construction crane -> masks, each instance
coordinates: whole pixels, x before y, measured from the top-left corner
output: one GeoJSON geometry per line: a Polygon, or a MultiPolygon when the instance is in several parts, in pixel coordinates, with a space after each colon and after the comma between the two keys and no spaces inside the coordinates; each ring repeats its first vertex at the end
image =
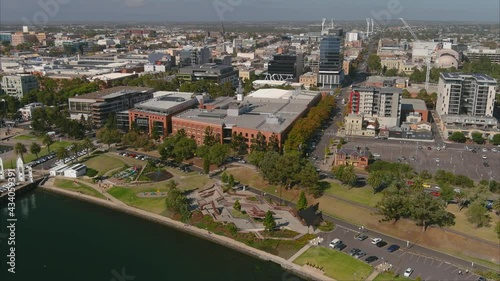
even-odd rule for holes
{"type": "MultiPolygon", "coordinates": [[[[436,49],[437,45],[432,49],[432,50],[428,52],[428,55],[426,59],[426,74],[425,89],[428,90],[429,86],[430,77],[431,65],[431,58],[436,49]]],[[[403,23],[414,39],[415,42],[421,42],[408,24],[403,18],[400,18],[400,19],[403,23]]]]}

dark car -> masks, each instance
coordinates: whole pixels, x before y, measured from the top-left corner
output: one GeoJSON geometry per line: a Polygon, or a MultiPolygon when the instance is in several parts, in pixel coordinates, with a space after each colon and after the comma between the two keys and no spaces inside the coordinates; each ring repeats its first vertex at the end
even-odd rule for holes
{"type": "Polygon", "coordinates": [[[355,239],[356,239],[360,241],[363,241],[367,239],[369,237],[366,235],[361,233],[357,235],[356,234],[355,239]]]}
{"type": "Polygon", "coordinates": [[[383,241],[381,241],[375,244],[377,247],[381,248],[387,245],[387,242],[383,241]]]}
{"type": "Polygon", "coordinates": [[[349,255],[354,256],[361,251],[361,250],[357,248],[354,248],[350,250],[349,255]]]}
{"type": "Polygon", "coordinates": [[[333,249],[340,251],[341,251],[346,248],[346,245],[343,243],[337,243],[339,244],[335,245],[333,249]]]}
{"type": "Polygon", "coordinates": [[[387,249],[387,251],[392,253],[393,252],[397,251],[400,247],[400,246],[394,244],[394,245],[389,246],[387,249]]]}
{"type": "Polygon", "coordinates": [[[489,167],[489,164],[487,162],[483,162],[483,164],[485,167],[489,167]]]}
{"type": "Polygon", "coordinates": [[[476,280],[479,281],[487,281],[487,279],[483,277],[480,277],[476,280]]]}
{"type": "Polygon", "coordinates": [[[374,256],[369,256],[369,257],[365,259],[365,262],[369,264],[374,262],[378,260],[378,257],[374,256]]]}

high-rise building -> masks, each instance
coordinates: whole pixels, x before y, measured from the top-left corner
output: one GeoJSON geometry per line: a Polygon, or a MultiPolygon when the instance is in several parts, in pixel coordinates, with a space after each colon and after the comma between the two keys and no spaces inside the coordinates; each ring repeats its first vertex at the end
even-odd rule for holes
{"type": "Polygon", "coordinates": [[[343,38],[344,36],[342,28],[322,38],[320,45],[320,54],[318,78],[318,86],[325,88],[333,88],[339,86],[342,82],[344,78],[343,65],[343,38]]]}
{"type": "Polygon", "coordinates": [[[355,114],[360,114],[371,117],[376,117],[381,127],[386,127],[388,128],[400,125],[401,113],[401,106],[402,90],[397,88],[389,87],[384,87],[380,88],[376,87],[368,87],[364,88],[360,87],[354,87],[350,95],[350,113],[355,114]]]}
{"type": "Polygon", "coordinates": [[[273,60],[269,62],[268,67],[268,74],[266,77],[267,80],[288,81],[297,81],[303,70],[303,55],[301,54],[294,55],[286,54],[279,54],[273,56],[273,60]]]}
{"type": "Polygon", "coordinates": [[[19,75],[5,76],[2,78],[1,89],[8,95],[14,96],[18,98],[22,98],[24,94],[39,88],[38,82],[35,76],[28,74],[21,74],[19,75]]]}
{"type": "Polygon", "coordinates": [[[439,115],[462,115],[482,117],[489,117],[493,116],[493,111],[497,81],[488,75],[476,74],[442,73],[439,81],[438,90],[437,111],[439,115]]]}

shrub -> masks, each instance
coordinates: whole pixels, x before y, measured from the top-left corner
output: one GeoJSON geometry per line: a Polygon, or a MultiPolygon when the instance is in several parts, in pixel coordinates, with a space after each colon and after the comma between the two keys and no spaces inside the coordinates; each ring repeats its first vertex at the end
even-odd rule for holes
{"type": "Polygon", "coordinates": [[[87,168],[86,175],[86,176],[90,177],[94,177],[97,176],[98,172],[97,170],[91,168],[87,168]]]}

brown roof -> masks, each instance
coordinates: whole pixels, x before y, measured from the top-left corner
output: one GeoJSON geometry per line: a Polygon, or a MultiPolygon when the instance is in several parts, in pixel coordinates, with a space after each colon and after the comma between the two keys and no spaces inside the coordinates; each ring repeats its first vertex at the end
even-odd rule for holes
{"type": "Polygon", "coordinates": [[[365,150],[362,149],[358,151],[357,149],[348,149],[342,148],[344,149],[339,149],[337,152],[337,154],[354,156],[363,157],[369,157],[369,152],[365,150]]]}
{"type": "Polygon", "coordinates": [[[136,91],[138,92],[154,90],[152,88],[140,87],[120,86],[117,87],[114,87],[94,92],[78,96],[75,96],[75,98],[82,99],[95,99],[103,97],[107,95],[126,90],[129,91],[136,91]]]}

